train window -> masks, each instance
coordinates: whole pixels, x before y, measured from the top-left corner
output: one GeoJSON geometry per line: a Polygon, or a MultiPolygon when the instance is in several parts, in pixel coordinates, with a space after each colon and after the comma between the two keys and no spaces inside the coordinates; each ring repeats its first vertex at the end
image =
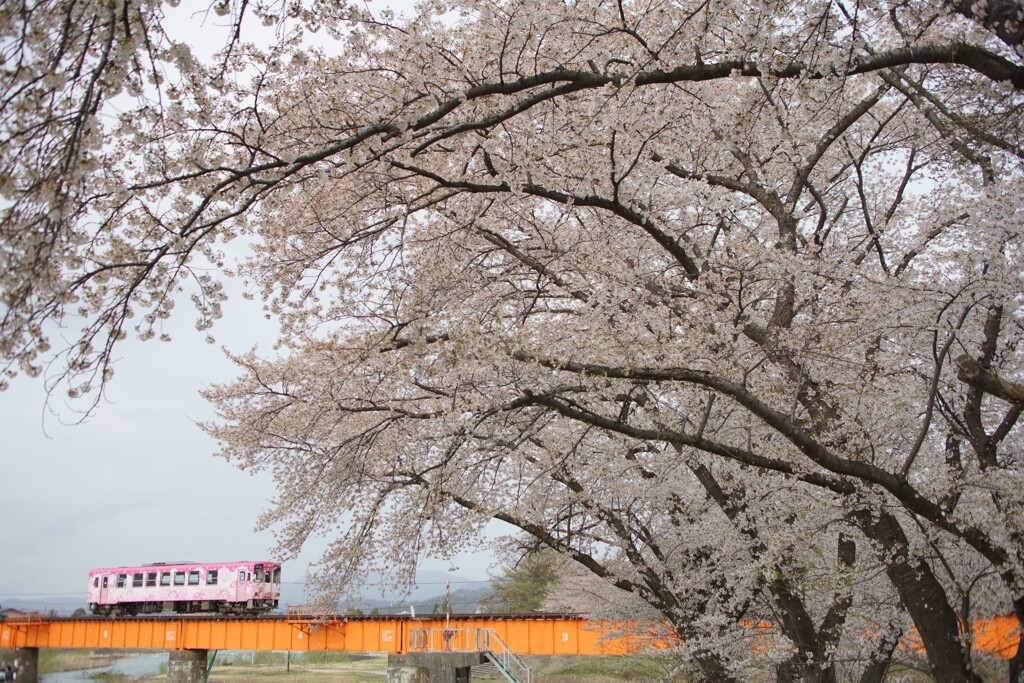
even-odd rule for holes
{"type": "Polygon", "coordinates": [[[240,585],[245,584],[246,580],[246,573],[243,569],[239,573],[239,583],[240,585]]]}
{"type": "Polygon", "coordinates": [[[146,587],[155,587],[157,584],[157,572],[151,572],[146,574],[146,587]]]}
{"type": "Polygon", "coordinates": [[[174,585],[178,586],[185,585],[185,572],[174,572],[174,585]]]}
{"type": "Polygon", "coordinates": [[[118,574],[116,581],[116,588],[124,588],[126,584],[127,574],[118,574]]]}
{"type": "Polygon", "coordinates": [[[167,572],[160,572],[160,586],[171,586],[171,573],[167,572]]]}
{"type": "Polygon", "coordinates": [[[132,587],[143,587],[143,573],[134,573],[133,576],[132,587]]]}
{"type": "Polygon", "coordinates": [[[255,582],[259,583],[263,582],[263,564],[258,564],[254,566],[255,574],[255,582]]]}
{"type": "Polygon", "coordinates": [[[281,580],[280,577],[280,567],[275,567],[273,575],[273,583],[278,584],[279,584],[281,580]]]}
{"type": "Polygon", "coordinates": [[[102,579],[102,585],[103,589],[108,588],[108,576],[103,576],[102,579]]]}
{"type": "Polygon", "coordinates": [[[199,585],[200,581],[199,570],[194,570],[189,572],[188,577],[188,585],[199,585]]]}
{"type": "Polygon", "coordinates": [[[94,577],[94,581],[93,586],[94,588],[99,586],[98,585],[99,577],[97,576],[98,577],[94,577]]]}
{"type": "Polygon", "coordinates": [[[217,585],[218,579],[218,570],[207,570],[206,579],[206,585],[217,585]]]}

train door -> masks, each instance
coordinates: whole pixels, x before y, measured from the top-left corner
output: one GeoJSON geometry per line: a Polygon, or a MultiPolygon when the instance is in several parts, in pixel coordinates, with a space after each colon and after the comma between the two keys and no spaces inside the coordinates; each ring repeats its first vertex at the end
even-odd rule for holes
{"type": "Polygon", "coordinates": [[[253,588],[253,598],[261,598],[265,597],[266,591],[264,571],[263,563],[254,565],[253,588]]]}
{"type": "Polygon", "coordinates": [[[101,604],[107,604],[108,602],[109,575],[103,575],[100,577],[99,594],[98,602],[101,604]]]}
{"type": "Polygon", "coordinates": [[[246,567],[240,567],[238,571],[236,586],[236,601],[244,601],[249,599],[248,586],[250,578],[246,567]]]}

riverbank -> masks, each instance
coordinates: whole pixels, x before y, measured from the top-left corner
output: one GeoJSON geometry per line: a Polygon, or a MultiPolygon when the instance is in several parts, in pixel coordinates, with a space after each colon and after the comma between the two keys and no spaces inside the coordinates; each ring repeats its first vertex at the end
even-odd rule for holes
{"type": "Polygon", "coordinates": [[[115,662],[150,655],[165,654],[164,650],[134,650],[102,649],[98,650],[74,649],[42,648],[39,655],[39,670],[41,675],[71,671],[100,668],[113,665],[115,662]]]}

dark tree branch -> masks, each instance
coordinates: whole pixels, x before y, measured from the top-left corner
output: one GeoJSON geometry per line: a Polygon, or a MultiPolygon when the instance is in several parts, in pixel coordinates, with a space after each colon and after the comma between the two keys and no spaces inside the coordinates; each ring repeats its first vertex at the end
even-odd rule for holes
{"type": "Polygon", "coordinates": [[[991,370],[984,367],[976,360],[966,353],[957,358],[955,362],[958,369],[958,378],[971,386],[1018,406],[1024,406],[1024,385],[1004,379],[991,370]]]}

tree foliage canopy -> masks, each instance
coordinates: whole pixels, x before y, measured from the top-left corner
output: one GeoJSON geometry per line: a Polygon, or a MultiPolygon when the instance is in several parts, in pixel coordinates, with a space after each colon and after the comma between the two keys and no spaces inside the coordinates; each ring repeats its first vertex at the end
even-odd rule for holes
{"type": "Polygon", "coordinates": [[[492,582],[490,594],[482,601],[483,607],[493,612],[516,613],[530,613],[539,611],[559,577],[558,568],[558,556],[551,551],[541,551],[526,552],[515,561],[508,560],[502,570],[502,574],[492,582]]]}
{"type": "Polygon", "coordinates": [[[974,680],[982,657],[972,646],[971,621],[997,612],[1024,615],[1024,491],[1020,421],[1022,386],[1022,7],[1016,2],[660,0],[428,1],[411,22],[336,4],[216,3],[232,27],[223,50],[205,62],[170,34],[160,1],[51,2],[0,7],[0,152],[2,317],[0,345],[7,372],[37,374],[51,358],[71,395],[93,393],[112,375],[111,350],[125,335],[156,336],[183,288],[192,293],[201,330],[214,324],[224,299],[221,276],[237,270],[281,323],[279,358],[238,354],[239,379],[207,393],[219,415],[207,428],[239,467],[274,471],[281,495],[262,521],[278,529],[283,553],[295,553],[311,532],[336,535],[319,573],[324,587],[346,584],[379,566],[411,568],[425,554],[457,553],[492,519],[503,520],[639,600],[671,624],[702,676],[725,681],[753,662],[776,664],[781,679],[878,678],[905,629],[915,625],[939,680],[974,680]],[[279,43],[262,47],[244,42],[253,16],[278,26],[279,43]],[[762,620],[778,625],[767,648],[737,635],[762,620]]]}

